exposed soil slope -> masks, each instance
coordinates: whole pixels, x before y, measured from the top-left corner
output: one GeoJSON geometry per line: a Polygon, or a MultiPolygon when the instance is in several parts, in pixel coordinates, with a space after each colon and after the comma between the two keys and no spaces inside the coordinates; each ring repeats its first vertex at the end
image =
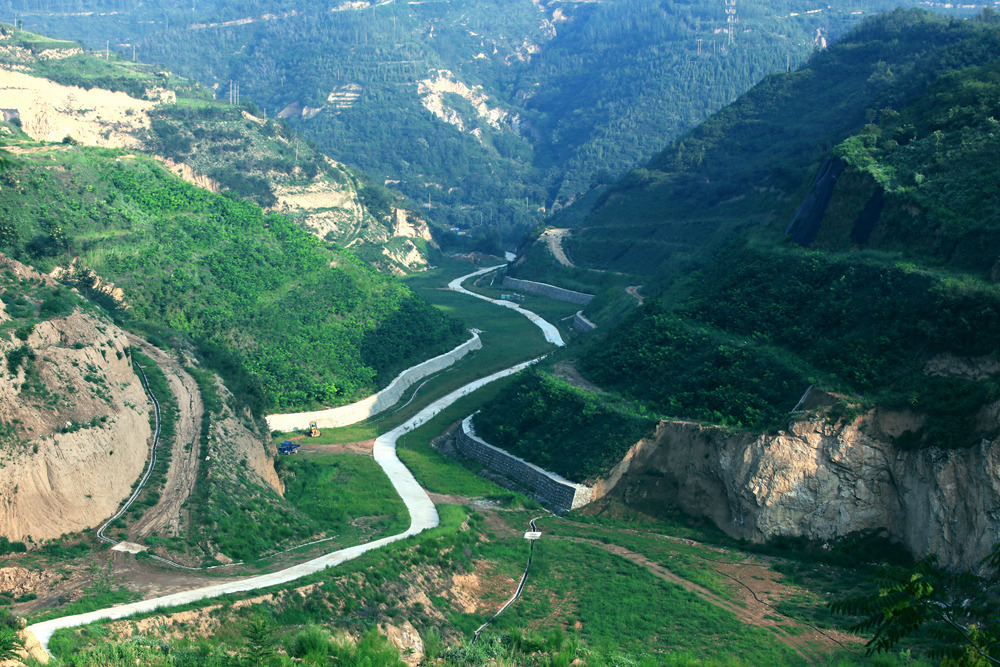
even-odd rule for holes
{"type": "Polygon", "coordinates": [[[63,85],[21,72],[0,69],[0,88],[3,92],[3,107],[18,110],[24,131],[34,139],[57,142],[68,136],[83,144],[117,148],[136,148],[142,146],[135,133],[149,127],[149,118],[146,112],[154,106],[154,102],[133,98],[123,92],[113,92],[97,88],[87,89],[63,85]]]}
{"type": "MultiPolygon", "coordinates": [[[[74,309],[70,314],[38,323],[23,341],[9,329],[0,332],[0,350],[9,361],[0,378],[0,498],[0,534],[13,540],[46,539],[98,525],[115,511],[143,470],[148,453],[150,433],[147,399],[141,383],[133,369],[126,334],[99,315],[74,309]],[[23,354],[28,359],[11,374],[11,359],[23,354]]],[[[47,289],[53,289],[56,283],[5,257],[0,258],[0,271],[47,289]]],[[[11,318],[0,312],[0,324],[11,318]]],[[[0,297],[4,308],[12,307],[0,297]]]]}

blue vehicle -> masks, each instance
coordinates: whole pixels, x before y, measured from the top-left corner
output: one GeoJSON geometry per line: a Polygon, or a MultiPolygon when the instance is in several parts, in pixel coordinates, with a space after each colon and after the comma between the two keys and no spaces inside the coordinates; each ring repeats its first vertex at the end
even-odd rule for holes
{"type": "Polygon", "coordinates": [[[290,441],[281,442],[278,448],[278,453],[282,455],[286,455],[295,453],[301,446],[301,445],[294,443],[290,441]]]}

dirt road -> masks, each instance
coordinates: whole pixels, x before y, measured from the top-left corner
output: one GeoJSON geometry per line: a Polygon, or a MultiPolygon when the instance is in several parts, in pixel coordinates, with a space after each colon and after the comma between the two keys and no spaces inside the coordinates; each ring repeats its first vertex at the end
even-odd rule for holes
{"type": "Polygon", "coordinates": [[[132,345],[154,360],[166,376],[172,393],[176,399],[179,411],[176,423],[171,461],[166,476],[166,482],[157,505],[145,512],[143,516],[129,531],[129,541],[135,541],[156,532],[163,536],[175,536],[181,533],[182,520],[182,506],[194,490],[197,479],[200,460],[200,437],[204,407],[202,397],[196,381],[170,354],[151,345],[130,333],[127,338],[132,345]]]}
{"type": "Polygon", "coordinates": [[[571,267],[575,266],[565,253],[562,243],[564,237],[572,232],[568,229],[552,229],[543,233],[539,238],[544,239],[551,253],[558,262],[564,266],[571,267]]]}

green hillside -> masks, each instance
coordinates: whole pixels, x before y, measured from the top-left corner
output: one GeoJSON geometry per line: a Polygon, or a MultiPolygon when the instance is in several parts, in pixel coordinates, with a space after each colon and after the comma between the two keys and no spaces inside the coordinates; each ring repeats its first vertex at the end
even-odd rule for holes
{"type": "Polygon", "coordinates": [[[2,251],[48,271],[59,265],[69,272],[65,275],[108,305],[128,326],[145,331],[149,336],[192,341],[224,375],[234,391],[256,400],[258,408],[289,408],[308,405],[345,403],[371,392],[409,364],[445,350],[462,337],[461,327],[421,300],[394,279],[382,276],[344,251],[328,247],[281,216],[264,214],[258,206],[235,198],[216,195],[183,182],[148,158],[127,156],[115,151],[58,145],[38,147],[11,159],[2,175],[0,211],[2,251]],[[111,282],[124,293],[114,297],[94,287],[111,282]]]}
{"type": "MultiPolygon", "coordinates": [[[[433,245],[427,221],[413,213],[418,207],[398,192],[373,182],[371,178],[331,160],[282,120],[268,119],[250,102],[239,104],[212,100],[212,91],[196,82],[175,75],[157,66],[132,61],[113,52],[86,52],[80,43],[51,39],[0,23],[0,67],[66,85],[91,91],[123,92],[137,101],[122,119],[91,117],[83,139],[67,127],[68,135],[48,136],[51,141],[69,137],[90,145],[141,145],[143,150],[176,163],[171,169],[202,186],[252,200],[267,210],[279,210],[327,242],[351,248],[361,258],[383,271],[403,273],[424,267],[433,245]],[[396,212],[400,212],[420,229],[399,229],[396,212]]],[[[36,119],[22,126],[44,136],[58,124],[37,109],[27,112],[36,119]]],[[[21,98],[6,102],[14,107],[27,103],[21,98]]]]}
{"type": "MultiPolygon", "coordinates": [[[[564,271],[567,284],[577,285],[589,268],[594,286],[605,290],[588,310],[603,325],[590,348],[579,352],[578,367],[595,383],[642,403],[664,417],[696,419],[756,431],[781,427],[806,389],[812,384],[844,396],[852,411],[877,406],[914,410],[925,417],[921,429],[900,436],[897,446],[966,447],[1000,434],[982,409],[1000,398],[1000,381],[990,369],[1000,342],[995,324],[1000,313],[997,130],[1000,96],[997,73],[1000,33],[994,13],[971,20],[950,20],[919,11],[901,11],[869,20],[796,72],[774,75],[606,191],[563,244],[579,268],[564,271]],[[622,284],[640,284],[647,304],[622,318],[619,313],[637,302],[623,291],[622,284]],[[930,370],[929,362],[955,358],[984,372],[930,370]],[[625,273],[610,282],[592,269],[625,273]]],[[[558,281],[560,272],[537,243],[517,275],[558,281]]]]}

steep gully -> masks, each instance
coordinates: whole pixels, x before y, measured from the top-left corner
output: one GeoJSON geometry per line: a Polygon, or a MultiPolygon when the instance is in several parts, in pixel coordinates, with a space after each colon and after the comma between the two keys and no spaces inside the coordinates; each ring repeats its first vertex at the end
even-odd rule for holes
{"type": "MultiPolygon", "coordinates": [[[[368,543],[342,549],[276,572],[212,585],[81,614],[57,618],[31,625],[26,628],[46,649],[52,635],[57,629],[77,627],[101,620],[117,619],[166,607],[176,606],[233,593],[249,591],[287,583],[348,561],[370,551],[438,526],[439,519],[435,506],[426,492],[396,455],[396,443],[399,437],[424,424],[457,400],[492,382],[517,372],[540,360],[535,358],[474,381],[433,402],[405,423],[376,438],[373,450],[374,459],[383,469],[403,501],[411,518],[411,525],[405,532],[368,543]]],[[[490,266],[449,282],[448,288],[507,307],[512,307],[540,327],[548,341],[559,346],[565,345],[556,328],[535,314],[515,305],[491,299],[465,290],[460,284],[466,280],[499,268],[490,266]]]]}

